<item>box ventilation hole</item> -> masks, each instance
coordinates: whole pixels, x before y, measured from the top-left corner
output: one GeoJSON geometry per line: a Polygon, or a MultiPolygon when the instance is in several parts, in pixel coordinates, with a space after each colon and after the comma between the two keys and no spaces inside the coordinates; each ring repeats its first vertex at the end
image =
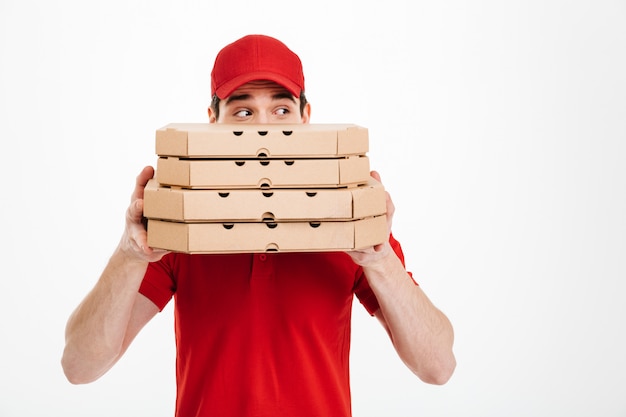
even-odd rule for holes
{"type": "Polygon", "coordinates": [[[279,248],[277,244],[275,243],[269,243],[266,247],[265,251],[268,252],[278,252],[279,250],[279,248]]]}

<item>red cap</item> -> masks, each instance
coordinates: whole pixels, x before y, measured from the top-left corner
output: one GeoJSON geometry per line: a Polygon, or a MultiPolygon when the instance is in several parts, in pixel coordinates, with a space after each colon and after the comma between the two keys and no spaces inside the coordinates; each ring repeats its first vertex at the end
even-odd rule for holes
{"type": "Polygon", "coordinates": [[[267,80],[275,82],[283,86],[297,98],[304,89],[304,76],[301,62],[298,56],[277,39],[263,35],[248,35],[224,47],[217,55],[211,75],[211,85],[212,95],[216,94],[221,99],[225,99],[239,87],[251,81],[262,80],[267,80]]]}

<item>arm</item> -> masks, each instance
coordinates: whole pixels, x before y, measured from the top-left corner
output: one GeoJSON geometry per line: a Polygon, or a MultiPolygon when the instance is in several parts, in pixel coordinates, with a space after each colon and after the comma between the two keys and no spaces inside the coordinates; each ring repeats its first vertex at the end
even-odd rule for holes
{"type": "Polygon", "coordinates": [[[148,263],[159,259],[167,252],[153,250],[147,246],[147,233],[142,223],[143,203],[143,193],[146,183],[154,174],[153,167],[145,167],[137,178],[136,184],[126,216],[126,227],[120,242],[94,287],[74,311],[67,322],[65,338],[66,344],[61,362],[68,380],[73,383],[88,383],[98,378],[108,371],[117,361],[143,326],[158,312],[158,308],[149,300],[137,292],[143,279],[148,263]]]}
{"type": "MultiPolygon", "coordinates": [[[[362,266],[369,283],[378,300],[380,308],[375,314],[387,331],[398,354],[405,364],[423,381],[434,384],[444,384],[451,376],[457,363],[452,350],[454,336],[451,324],[445,315],[433,305],[421,288],[415,285],[397,256],[388,242],[366,250],[350,252],[351,256],[356,263],[362,266]]],[[[388,195],[387,202],[387,211],[389,231],[394,210],[393,204],[388,195]]],[[[373,171],[372,175],[379,181],[379,175],[373,171]]]]}

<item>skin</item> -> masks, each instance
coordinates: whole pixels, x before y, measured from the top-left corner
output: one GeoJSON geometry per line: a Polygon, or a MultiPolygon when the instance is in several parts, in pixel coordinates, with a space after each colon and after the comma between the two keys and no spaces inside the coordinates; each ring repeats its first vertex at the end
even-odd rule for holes
{"type": "MultiPolygon", "coordinates": [[[[119,243],[94,287],[77,307],[68,320],[66,328],[66,344],[61,362],[66,376],[71,383],[79,384],[92,382],[104,374],[119,360],[138,333],[158,312],[157,306],[138,291],[148,264],[160,259],[167,251],[155,250],[147,246],[147,234],[142,222],[144,187],[154,174],[154,169],[149,166],[143,169],[137,177],[126,216],[125,230],[119,243]]],[[[409,369],[425,382],[433,384],[443,384],[450,378],[456,365],[453,350],[453,329],[447,317],[434,306],[419,286],[415,285],[388,242],[365,250],[349,252],[354,262],[362,266],[371,287],[378,299],[380,308],[375,315],[386,330],[398,354],[409,369]]],[[[242,86],[220,103],[220,117],[218,121],[209,107],[208,114],[211,123],[309,123],[311,111],[309,103],[300,114],[299,100],[277,84],[265,81],[255,81],[242,86]]],[[[390,232],[395,208],[391,199],[387,193],[387,218],[390,232]]],[[[380,181],[380,175],[373,170],[372,176],[380,181]]]]}

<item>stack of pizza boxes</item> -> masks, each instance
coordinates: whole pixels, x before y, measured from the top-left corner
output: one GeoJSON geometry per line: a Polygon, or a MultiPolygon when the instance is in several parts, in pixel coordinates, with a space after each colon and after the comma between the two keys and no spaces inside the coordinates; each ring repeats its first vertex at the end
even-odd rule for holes
{"type": "Polygon", "coordinates": [[[382,184],[371,178],[368,156],[368,130],[352,124],[258,125],[198,124],[170,124],[156,131],[156,151],[158,158],[155,178],[146,185],[144,196],[144,215],[148,220],[148,243],[151,247],[189,253],[286,252],[341,251],[366,248],[384,242],[388,237],[385,193],[382,184]]]}

